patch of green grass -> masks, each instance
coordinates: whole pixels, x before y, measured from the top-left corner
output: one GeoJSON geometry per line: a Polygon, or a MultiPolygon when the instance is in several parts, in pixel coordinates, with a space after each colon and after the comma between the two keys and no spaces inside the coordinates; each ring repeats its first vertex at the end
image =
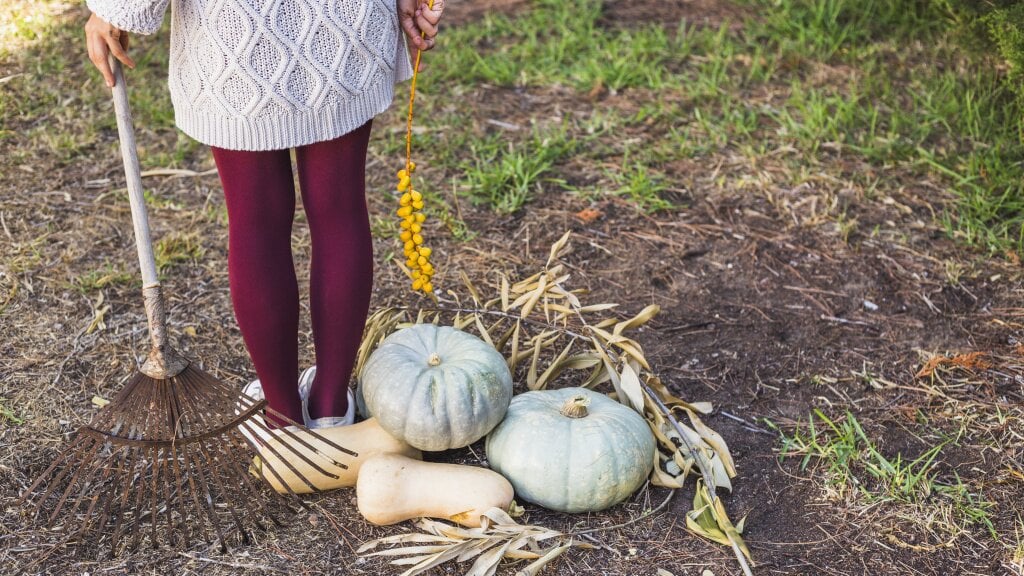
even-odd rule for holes
{"type": "Polygon", "coordinates": [[[813,465],[824,470],[823,476],[827,484],[841,497],[854,491],[871,503],[888,502],[921,505],[927,505],[938,498],[940,504],[951,508],[962,523],[983,525],[995,539],[996,535],[989,514],[995,506],[981,495],[970,491],[957,474],[952,480],[942,479],[936,465],[943,449],[957,438],[946,438],[911,458],[906,458],[901,454],[886,457],[867,435],[854,415],[848,412],[840,419],[832,419],[816,408],[809,417],[805,426],[798,426],[790,433],[786,433],[770,422],[768,424],[779,432],[781,442],[780,459],[800,456],[800,470],[806,470],[813,465]]]}
{"type": "Polygon", "coordinates": [[[646,164],[638,162],[630,162],[628,156],[624,160],[622,169],[611,173],[612,180],[618,187],[613,193],[627,197],[647,213],[672,210],[677,207],[671,202],[662,197],[669,188],[669,182],[665,176],[650,168],[646,164]]]}
{"type": "Polygon", "coordinates": [[[399,228],[397,221],[391,217],[387,217],[375,216],[371,224],[371,235],[383,239],[398,238],[399,228]]]}
{"type": "Polygon", "coordinates": [[[521,208],[541,190],[545,181],[551,181],[550,174],[553,166],[575,150],[577,141],[569,137],[565,129],[557,129],[543,133],[537,132],[526,142],[507,141],[496,134],[469,142],[470,159],[462,164],[462,185],[468,192],[469,198],[476,203],[486,203],[495,211],[501,214],[511,213],[521,208]]]}
{"type": "Polygon", "coordinates": [[[874,41],[894,37],[905,39],[923,38],[943,27],[943,18],[930,0],[756,0],[749,3],[758,8],[763,16],[763,28],[760,32],[767,36],[784,51],[825,60],[835,57],[856,57],[871,53],[874,41]]]}
{"type": "Polygon", "coordinates": [[[156,241],[154,248],[154,254],[157,267],[160,272],[182,263],[189,262],[195,262],[203,257],[205,251],[200,242],[200,236],[196,233],[186,233],[174,232],[156,241]]]}
{"type": "Polygon", "coordinates": [[[612,30],[601,26],[602,4],[599,0],[538,0],[529,11],[512,16],[490,14],[479,22],[449,30],[444,49],[431,56],[438,64],[439,72],[424,78],[424,86],[431,86],[434,82],[470,84],[481,82],[503,86],[537,85],[559,83],[585,89],[600,86],[616,90],[631,87],[661,88],[672,82],[672,65],[686,57],[690,49],[690,35],[670,34],[660,24],[620,30],[612,30]]]}
{"type": "Polygon", "coordinates": [[[12,409],[7,407],[4,403],[5,399],[0,398],[0,421],[6,421],[15,425],[20,425],[24,423],[24,420],[17,415],[12,409]]]}
{"type": "Polygon", "coordinates": [[[74,288],[83,294],[87,294],[99,289],[109,286],[116,285],[131,285],[137,281],[137,274],[132,273],[116,268],[108,262],[101,268],[90,271],[73,279],[71,283],[74,288]]]}

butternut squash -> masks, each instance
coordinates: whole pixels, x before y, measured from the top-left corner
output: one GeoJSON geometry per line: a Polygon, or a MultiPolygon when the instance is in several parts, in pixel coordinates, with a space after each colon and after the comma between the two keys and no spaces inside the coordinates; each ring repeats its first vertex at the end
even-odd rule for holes
{"type": "MultiPolygon", "coordinates": [[[[355,486],[362,465],[374,456],[382,454],[401,454],[413,461],[422,457],[420,451],[397,439],[381,428],[374,417],[359,423],[346,426],[316,429],[316,433],[358,454],[354,456],[341,452],[307,436],[307,441],[322,453],[349,467],[344,469],[326,463],[323,457],[315,455],[293,440],[287,443],[305,453],[308,458],[329,472],[338,475],[337,479],[326,477],[309,464],[281,445],[279,440],[271,440],[271,444],[278,453],[320,490],[328,490],[341,487],[355,486]]],[[[279,493],[287,493],[286,485],[297,494],[314,492],[293,471],[266,447],[261,447],[260,454],[254,460],[253,468],[256,475],[261,476],[279,493]],[[280,480],[267,469],[269,464],[281,476],[280,480]]]]}
{"type": "Polygon", "coordinates": [[[381,454],[366,460],[361,467],[356,486],[358,509],[365,519],[374,524],[388,525],[423,516],[449,520],[468,527],[480,527],[480,516],[493,506],[507,511],[513,499],[513,486],[501,475],[491,470],[479,467],[451,464],[422,462],[397,454],[381,454]]]}

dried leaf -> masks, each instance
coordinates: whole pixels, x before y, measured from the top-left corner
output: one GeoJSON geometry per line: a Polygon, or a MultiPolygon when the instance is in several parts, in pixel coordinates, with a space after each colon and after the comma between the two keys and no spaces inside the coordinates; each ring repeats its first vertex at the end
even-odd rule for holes
{"type": "Polygon", "coordinates": [[[518,360],[519,338],[521,324],[521,320],[517,319],[514,326],[514,330],[512,336],[512,345],[510,355],[508,359],[509,370],[514,373],[516,364],[518,360]]]}
{"type": "Polygon", "coordinates": [[[538,287],[524,303],[520,313],[521,318],[526,318],[530,313],[544,293],[547,285],[547,277],[542,275],[538,287]]]}
{"type": "Polygon", "coordinates": [[[737,472],[732,458],[727,445],[723,438],[715,431],[704,424],[702,420],[691,410],[685,409],[694,428],[704,442],[713,449],[716,454],[721,460],[725,472],[727,472],[729,478],[736,476],[737,472]]]}
{"type": "Polygon", "coordinates": [[[509,301],[510,297],[509,290],[510,292],[508,277],[502,273],[501,278],[501,310],[506,313],[509,309],[509,301]]]}
{"type": "Polygon", "coordinates": [[[591,337],[596,350],[604,363],[605,371],[612,383],[615,391],[619,398],[623,398],[623,392],[621,388],[619,373],[615,368],[602,343],[598,340],[596,336],[591,337]]]}
{"type": "Polygon", "coordinates": [[[656,304],[652,304],[647,306],[640,312],[631,318],[625,321],[617,323],[612,332],[617,335],[622,333],[623,331],[635,328],[647,322],[652,318],[660,311],[660,307],[656,304]]]}
{"type": "Polygon", "coordinates": [[[593,388],[601,384],[610,380],[611,378],[603,363],[599,363],[593,370],[587,379],[581,385],[581,387],[588,388],[593,388]]]}
{"type": "Polygon", "coordinates": [[[484,327],[483,323],[478,314],[472,314],[473,318],[475,322],[477,328],[480,333],[481,338],[485,341],[492,347],[494,347],[494,344],[490,336],[489,331],[484,327]]]}
{"type": "Polygon", "coordinates": [[[545,388],[548,382],[558,376],[563,369],[561,363],[575,343],[571,341],[569,343],[540,376],[530,389],[535,390],[545,388]]]}
{"type": "Polygon", "coordinates": [[[535,576],[542,568],[565,552],[569,548],[571,544],[564,544],[553,548],[542,557],[536,560],[521,570],[516,573],[516,576],[535,576]]]}
{"type": "Polygon", "coordinates": [[[598,304],[583,306],[579,308],[579,313],[588,313],[606,310],[620,306],[616,303],[604,303],[602,304],[598,304]]]}
{"type": "Polygon", "coordinates": [[[538,377],[538,360],[544,343],[542,338],[538,337],[532,353],[532,358],[527,377],[527,385],[530,390],[535,390],[538,377]]]}
{"type": "Polygon", "coordinates": [[[620,387],[634,409],[643,416],[644,410],[644,396],[640,380],[636,370],[629,361],[623,364],[620,382],[620,387]]]}
{"type": "Polygon", "coordinates": [[[474,303],[477,307],[481,307],[481,299],[479,294],[475,287],[468,276],[464,271],[460,271],[460,277],[463,282],[469,291],[472,299],[474,303]]]}
{"type": "Polygon", "coordinates": [[[566,231],[561,238],[554,243],[551,247],[548,260],[544,267],[550,267],[555,258],[558,257],[563,248],[567,245],[571,232],[572,231],[566,231]]]}

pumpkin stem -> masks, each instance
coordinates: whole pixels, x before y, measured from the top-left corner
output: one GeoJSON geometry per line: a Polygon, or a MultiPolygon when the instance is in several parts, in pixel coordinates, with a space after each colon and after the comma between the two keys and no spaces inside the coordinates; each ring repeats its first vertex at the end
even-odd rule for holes
{"type": "Polygon", "coordinates": [[[430,354],[428,358],[428,365],[433,366],[438,366],[441,362],[439,355],[435,352],[430,354]]]}
{"type": "Polygon", "coordinates": [[[581,395],[570,397],[564,404],[561,410],[561,414],[570,418],[582,418],[588,415],[587,407],[590,403],[590,399],[588,397],[581,395]]]}

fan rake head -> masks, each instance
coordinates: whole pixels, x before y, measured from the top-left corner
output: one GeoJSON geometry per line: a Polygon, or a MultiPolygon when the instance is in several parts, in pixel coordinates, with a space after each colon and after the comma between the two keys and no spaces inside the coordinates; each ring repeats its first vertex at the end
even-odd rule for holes
{"type": "MultiPolygon", "coordinates": [[[[266,450],[315,492],[317,478],[307,478],[288,461],[298,457],[324,478],[338,478],[330,469],[347,468],[334,458],[356,454],[309,430],[290,427],[270,430],[259,413],[264,409],[281,421],[294,422],[214,378],[190,363],[176,375],[158,379],[140,371],[111,403],[102,408],[20,498],[33,509],[35,518],[68,535],[67,543],[91,542],[115,555],[147,543],[155,548],[163,542],[177,548],[188,547],[194,540],[217,541],[225,552],[231,539],[248,544],[250,528],[267,529],[267,522],[280,526],[279,511],[296,512],[294,505],[307,506],[288,487],[290,494],[278,494],[248,471],[254,450],[266,450]],[[331,448],[329,454],[310,445],[312,439],[331,448]]],[[[263,458],[264,473],[280,479],[280,473],[263,458]]]]}

